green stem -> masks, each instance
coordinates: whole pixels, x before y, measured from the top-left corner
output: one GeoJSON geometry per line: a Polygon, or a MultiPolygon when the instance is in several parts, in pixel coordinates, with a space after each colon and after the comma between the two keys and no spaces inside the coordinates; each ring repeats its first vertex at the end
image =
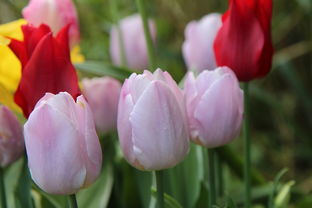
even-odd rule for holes
{"type": "Polygon", "coordinates": [[[76,195],[74,194],[70,195],[69,196],[69,200],[70,208],[78,208],[77,200],[76,199],[76,195]]]}
{"type": "Polygon", "coordinates": [[[208,163],[209,181],[209,207],[212,208],[215,204],[216,206],[216,195],[215,178],[215,150],[213,149],[208,149],[208,163]]]}
{"type": "Polygon", "coordinates": [[[148,55],[149,63],[150,70],[155,70],[156,67],[154,58],[155,58],[154,52],[153,43],[149,27],[148,20],[145,8],[143,2],[143,0],[136,0],[136,3],[140,14],[142,19],[144,31],[146,43],[148,51],[148,55]]]}
{"type": "Polygon", "coordinates": [[[111,8],[110,6],[111,12],[111,16],[112,14],[113,21],[116,26],[118,38],[119,51],[121,55],[121,65],[123,66],[127,66],[127,60],[125,50],[125,46],[122,31],[120,27],[119,21],[118,6],[118,0],[111,0],[110,2],[111,8]]]}
{"type": "Polygon", "coordinates": [[[2,167],[0,167],[0,183],[1,199],[1,206],[2,208],[6,208],[7,207],[6,196],[5,190],[4,175],[4,171],[2,167]]]}
{"type": "Polygon", "coordinates": [[[166,207],[164,205],[164,195],[163,184],[164,186],[163,181],[163,177],[164,179],[163,174],[164,174],[163,171],[155,171],[156,177],[157,193],[157,206],[158,208],[162,208],[166,207]]]}
{"type": "Polygon", "coordinates": [[[217,154],[215,157],[216,170],[217,180],[217,185],[218,197],[222,197],[224,193],[224,188],[223,171],[223,165],[221,160],[219,156],[217,154]]]}
{"type": "Polygon", "coordinates": [[[244,143],[244,152],[245,156],[244,169],[244,173],[245,193],[245,208],[249,208],[251,205],[251,176],[250,178],[251,170],[251,161],[250,157],[251,151],[250,152],[251,146],[250,148],[249,121],[249,85],[247,81],[245,84],[244,82],[244,121],[243,125],[244,143]]]}
{"type": "MultiPolygon", "coordinates": [[[[244,169],[243,167],[244,163],[242,158],[237,155],[228,145],[216,148],[216,150],[218,155],[226,165],[228,165],[233,173],[240,178],[243,178],[244,173],[244,169]]],[[[263,185],[267,182],[266,181],[263,175],[257,170],[253,168],[251,170],[251,182],[255,185],[263,185]]]]}

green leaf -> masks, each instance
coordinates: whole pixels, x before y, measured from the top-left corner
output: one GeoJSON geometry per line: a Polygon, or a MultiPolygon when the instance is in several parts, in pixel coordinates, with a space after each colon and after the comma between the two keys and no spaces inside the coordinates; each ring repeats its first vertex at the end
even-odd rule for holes
{"type": "Polygon", "coordinates": [[[198,208],[207,207],[209,203],[208,194],[209,196],[208,190],[208,186],[206,182],[202,182],[201,184],[200,195],[196,203],[196,206],[194,207],[198,208]]]}
{"type": "Polygon", "coordinates": [[[62,208],[66,207],[68,202],[67,197],[68,196],[56,195],[52,195],[47,193],[43,191],[38,187],[34,185],[33,187],[37,193],[41,196],[40,202],[42,207],[45,208],[50,206],[51,207],[58,208],[62,208]]]}
{"type": "Polygon", "coordinates": [[[143,207],[148,207],[149,204],[151,199],[150,194],[147,190],[149,190],[152,185],[152,172],[146,172],[140,171],[136,169],[133,169],[139,194],[140,198],[142,202],[143,207]]]}
{"type": "Polygon", "coordinates": [[[269,203],[268,207],[271,208],[275,207],[273,205],[273,199],[275,195],[279,184],[281,179],[283,176],[288,170],[289,169],[285,168],[281,170],[276,176],[272,185],[272,191],[269,197],[269,203]]]}
{"type": "MultiPolygon", "coordinates": [[[[165,208],[181,208],[183,207],[179,204],[180,203],[173,198],[173,197],[166,193],[164,193],[164,196],[165,208]]],[[[157,198],[157,192],[155,188],[153,188],[151,189],[152,195],[153,198],[157,198]]]]}
{"type": "Polygon", "coordinates": [[[203,155],[202,151],[203,151],[202,147],[194,144],[192,144],[188,155],[186,159],[176,167],[169,169],[164,172],[165,182],[166,186],[165,187],[165,192],[168,193],[178,200],[185,208],[192,208],[195,204],[199,197],[200,193],[200,185],[204,178],[204,168],[203,155]]]}
{"type": "Polygon", "coordinates": [[[18,184],[18,182],[17,178],[19,178],[22,172],[23,164],[23,159],[19,159],[19,160],[9,166],[10,167],[5,168],[5,183],[6,195],[8,207],[16,207],[15,191],[18,184]]]}
{"type": "MultiPolygon", "coordinates": [[[[216,149],[218,155],[231,169],[238,177],[243,178],[243,161],[241,157],[239,157],[235,152],[234,154],[233,150],[232,150],[228,145],[217,148],[216,149]]],[[[252,184],[258,185],[262,185],[266,183],[265,182],[264,178],[259,171],[258,171],[254,168],[252,168],[251,171],[251,176],[252,184]]]]}
{"type": "Polygon", "coordinates": [[[289,207],[288,204],[290,197],[290,192],[293,185],[294,187],[295,181],[292,180],[283,185],[280,191],[276,197],[274,203],[274,207],[277,208],[285,208],[289,207]]]}
{"type": "Polygon", "coordinates": [[[99,207],[106,207],[108,203],[111,193],[113,185],[113,181],[114,181],[112,165],[110,163],[106,163],[103,168],[101,174],[95,183],[88,188],[80,191],[77,195],[77,201],[80,208],[99,207]]]}
{"type": "Polygon", "coordinates": [[[18,179],[18,184],[15,194],[17,201],[16,207],[28,208],[32,208],[33,206],[31,194],[31,185],[32,183],[27,164],[27,160],[25,156],[23,163],[23,165],[20,177],[18,179]]]}
{"type": "Polygon", "coordinates": [[[75,64],[76,69],[82,72],[95,76],[110,76],[115,78],[119,80],[123,80],[129,77],[134,71],[134,70],[129,69],[121,67],[110,65],[112,64],[109,64],[97,61],[87,61],[79,64],[75,64]]]}
{"type": "Polygon", "coordinates": [[[235,203],[232,198],[228,197],[227,202],[225,207],[228,208],[237,208],[236,204],[235,203]]]}

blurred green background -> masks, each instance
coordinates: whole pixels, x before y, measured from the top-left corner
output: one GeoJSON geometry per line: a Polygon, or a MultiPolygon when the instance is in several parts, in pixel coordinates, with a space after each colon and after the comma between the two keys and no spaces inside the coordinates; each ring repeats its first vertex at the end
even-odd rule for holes
{"type": "MultiPolygon", "coordinates": [[[[272,29],[275,52],[272,70],[268,76],[260,80],[253,81],[251,85],[251,130],[253,149],[253,164],[267,181],[272,181],[279,171],[288,167],[288,171],[283,178],[284,182],[294,180],[295,184],[289,207],[312,207],[312,63],[312,0],[274,0],[274,7],[272,29]]],[[[211,12],[224,12],[227,7],[227,0],[145,0],[149,16],[157,21],[157,42],[156,46],[157,62],[159,67],[170,72],[177,81],[181,80],[187,70],[181,54],[181,48],[184,38],[184,28],[189,21],[197,19],[211,12]]],[[[110,63],[109,48],[109,33],[113,20],[111,13],[111,0],[75,0],[79,14],[81,30],[81,48],[86,60],[98,61],[104,63],[110,63]]],[[[0,0],[0,23],[6,23],[21,17],[21,9],[27,4],[27,0],[0,0]]],[[[137,12],[135,0],[118,0],[118,9],[120,18],[130,15],[137,12]]],[[[242,139],[238,138],[230,146],[235,154],[242,158],[242,139]]],[[[235,177],[229,176],[231,185],[228,186],[230,195],[235,192],[240,183],[235,177]]],[[[229,175],[232,169],[228,169],[229,175]]]]}

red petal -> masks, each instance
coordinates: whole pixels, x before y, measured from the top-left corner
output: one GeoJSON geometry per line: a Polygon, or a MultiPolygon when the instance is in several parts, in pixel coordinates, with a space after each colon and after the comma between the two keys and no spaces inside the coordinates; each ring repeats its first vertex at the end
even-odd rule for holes
{"type": "Polygon", "coordinates": [[[270,8],[270,0],[262,0],[258,1],[250,0],[231,0],[229,9],[223,16],[223,24],[217,35],[214,45],[216,59],[219,66],[228,66],[233,69],[240,81],[246,81],[263,76],[270,70],[273,51],[270,36],[270,29],[271,13],[272,5],[270,8]]]}
{"type": "Polygon", "coordinates": [[[26,49],[24,42],[18,40],[12,39],[9,45],[10,48],[20,61],[22,65],[22,70],[28,61],[28,57],[26,49]]]}
{"type": "Polygon", "coordinates": [[[53,93],[55,94],[62,91],[66,91],[72,95],[75,99],[80,93],[77,75],[68,55],[68,47],[64,48],[64,43],[59,43],[56,39],[52,37],[52,33],[49,33],[41,39],[35,48],[26,66],[23,71],[21,80],[18,89],[15,94],[15,100],[18,105],[22,107],[25,117],[28,117],[38,100],[47,92],[53,93]]]}
{"type": "Polygon", "coordinates": [[[67,54],[70,59],[70,53],[69,38],[69,34],[70,24],[67,25],[61,29],[57,35],[56,39],[61,46],[62,44],[62,47],[64,51],[64,52],[68,52],[67,54]]]}
{"type": "Polygon", "coordinates": [[[51,33],[50,27],[44,24],[43,24],[38,27],[40,28],[36,28],[30,25],[24,25],[23,24],[22,29],[24,36],[24,41],[26,48],[27,53],[29,58],[33,52],[33,51],[38,43],[46,34],[51,33]]]}

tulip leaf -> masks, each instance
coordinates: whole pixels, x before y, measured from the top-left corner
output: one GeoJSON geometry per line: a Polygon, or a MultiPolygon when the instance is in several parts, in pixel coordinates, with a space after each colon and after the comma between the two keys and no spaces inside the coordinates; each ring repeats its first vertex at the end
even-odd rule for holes
{"type": "MultiPolygon", "coordinates": [[[[66,207],[66,206],[68,202],[67,196],[57,195],[52,195],[45,192],[40,189],[40,188],[36,186],[34,187],[35,193],[37,192],[41,197],[40,199],[39,199],[41,203],[41,207],[46,208],[50,207],[57,208],[61,208],[66,207]]],[[[35,195],[37,195],[36,194],[32,194],[35,195]]]]}
{"type": "Polygon", "coordinates": [[[237,207],[235,203],[232,198],[229,197],[228,199],[225,207],[230,208],[237,208],[237,207]]]}
{"type": "Polygon", "coordinates": [[[280,190],[275,199],[274,204],[274,208],[285,208],[289,207],[288,204],[290,197],[291,189],[293,185],[294,187],[295,182],[292,180],[283,185],[280,190]]]}
{"type": "Polygon", "coordinates": [[[108,161],[103,167],[102,171],[99,177],[93,185],[92,185],[88,188],[80,191],[77,195],[77,201],[80,208],[99,207],[106,207],[108,203],[111,193],[113,185],[113,179],[114,181],[112,165],[108,161]]]}
{"type": "Polygon", "coordinates": [[[289,170],[285,168],[283,169],[279,172],[275,178],[273,183],[272,186],[272,191],[269,197],[269,203],[268,207],[271,208],[275,207],[273,205],[273,198],[275,195],[278,188],[279,183],[284,174],[289,170]]]}
{"type": "Polygon", "coordinates": [[[207,207],[207,206],[209,203],[208,194],[209,196],[208,189],[208,184],[204,182],[201,183],[200,195],[196,203],[195,208],[198,208],[207,207]]]}
{"type": "MultiPolygon", "coordinates": [[[[177,200],[176,201],[173,197],[166,193],[164,193],[164,196],[165,208],[182,208],[182,207],[177,200]]],[[[155,188],[153,188],[151,189],[152,195],[152,197],[155,198],[157,197],[157,192],[155,188]]]]}
{"type": "Polygon", "coordinates": [[[135,177],[138,190],[140,198],[142,202],[143,207],[148,207],[149,203],[150,205],[150,193],[145,190],[149,190],[152,185],[152,173],[150,172],[146,172],[140,171],[136,169],[133,169],[135,177]]]}
{"type": "Polygon", "coordinates": [[[23,159],[20,159],[12,164],[6,168],[5,169],[5,188],[7,200],[8,207],[16,207],[15,202],[16,204],[15,195],[15,191],[17,187],[18,183],[18,180],[15,180],[20,177],[22,170],[23,163],[23,159]]]}
{"type": "Polygon", "coordinates": [[[27,164],[27,160],[25,156],[23,163],[23,168],[22,166],[21,174],[18,180],[18,185],[16,191],[15,190],[15,195],[17,199],[17,203],[16,207],[31,208],[33,207],[32,199],[31,194],[31,185],[32,183],[29,171],[27,164]]]}
{"type": "Polygon", "coordinates": [[[202,147],[192,144],[190,148],[190,152],[184,161],[175,167],[167,170],[164,173],[166,187],[165,188],[165,192],[168,193],[178,200],[184,207],[189,208],[194,207],[195,204],[199,197],[200,191],[200,185],[204,177],[204,167],[202,147]]]}
{"type": "MultiPolygon", "coordinates": [[[[225,162],[238,177],[243,178],[243,161],[241,157],[240,157],[236,154],[233,151],[227,144],[226,146],[224,146],[217,148],[216,149],[218,156],[223,160],[221,161],[225,162]]],[[[265,180],[263,176],[262,176],[260,172],[253,168],[251,170],[251,179],[253,184],[257,185],[261,185],[265,184],[265,180]]]]}
{"type": "Polygon", "coordinates": [[[75,66],[77,70],[85,73],[90,74],[94,76],[110,76],[115,78],[119,80],[123,80],[127,78],[134,72],[133,70],[122,67],[114,66],[113,65],[97,61],[85,61],[85,62],[77,64],[75,64],[75,66]]]}

